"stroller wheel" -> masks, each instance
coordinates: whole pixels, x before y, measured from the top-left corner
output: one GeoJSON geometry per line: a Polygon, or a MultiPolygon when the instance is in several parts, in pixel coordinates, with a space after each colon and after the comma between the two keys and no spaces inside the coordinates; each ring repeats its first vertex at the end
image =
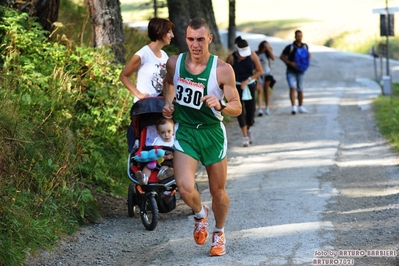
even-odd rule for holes
{"type": "Polygon", "coordinates": [[[128,207],[128,213],[129,217],[134,217],[135,215],[135,211],[134,211],[136,204],[137,206],[136,197],[136,193],[137,193],[135,185],[132,183],[129,184],[128,193],[128,199],[127,203],[128,207]]]}
{"type": "Polygon", "coordinates": [[[153,194],[150,194],[145,197],[145,199],[142,204],[140,214],[142,222],[144,226],[147,230],[154,230],[157,225],[158,221],[158,216],[159,212],[158,209],[157,202],[153,194]]]}

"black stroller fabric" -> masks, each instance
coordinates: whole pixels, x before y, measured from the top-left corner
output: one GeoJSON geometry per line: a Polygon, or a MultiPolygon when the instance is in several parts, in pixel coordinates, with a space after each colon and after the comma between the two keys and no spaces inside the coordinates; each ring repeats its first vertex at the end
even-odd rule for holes
{"type": "Polygon", "coordinates": [[[158,204],[159,212],[162,213],[166,213],[171,211],[175,209],[176,207],[176,198],[175,194],[173,194],[168,196],[162,195],[158,200],[158,204]]]}
{"type": "Polygon", "coordinates": [[[154,125],[158,119],[162,117],[162,112],[164,105],[164,101],[163,97],[150,97],[138,101],[134,103],[130,111],[131,123],[128,127],[126,136],[128,145],[128,152],[133,154],[135,141],[139,138],[141,130],[145,127],[150,125],[154,125]]]}

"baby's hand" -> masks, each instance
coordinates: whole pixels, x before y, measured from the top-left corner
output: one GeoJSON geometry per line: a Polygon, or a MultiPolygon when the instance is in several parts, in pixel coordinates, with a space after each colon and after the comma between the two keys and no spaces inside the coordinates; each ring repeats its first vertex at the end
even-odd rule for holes
{"type": "Polygon", "coordinates": [[[173,154],[167,154],[169,155],[165,155],[164,158],[166,160],[172,160],[173,158],[173,154]]]}

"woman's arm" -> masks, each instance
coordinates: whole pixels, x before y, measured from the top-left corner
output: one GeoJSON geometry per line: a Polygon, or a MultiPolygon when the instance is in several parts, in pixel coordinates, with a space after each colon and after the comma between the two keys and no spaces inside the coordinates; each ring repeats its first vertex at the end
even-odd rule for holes
{"type": "Polygon", "coordinates": [[[134,55],[123,69],[120,74],[119,77],[120,80],[125,86],[134,96],[135,97],[139,99],[145,98],[149,96],[148,94],[144,94],[140,92],[132,82],[130,78],[131,75],[135,72],[137,72],[141,65],[141,57],[137,55],[134,55]]]}

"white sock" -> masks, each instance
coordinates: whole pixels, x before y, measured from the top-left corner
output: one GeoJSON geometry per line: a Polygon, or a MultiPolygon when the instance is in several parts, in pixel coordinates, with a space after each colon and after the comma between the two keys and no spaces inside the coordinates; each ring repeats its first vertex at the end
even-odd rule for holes
{"type": "Polygon", "coordinates": [[[213,231],[214,232],[223,232],[224,234],[224,227],[221,229],[215,227],[213,231]]]}
{"type": "Polygon", "coordinates": [[[204,218],[206,215],[206,211],[203,205],[202,204],[202,208],[200,212],[199,213],[195,213],[195,218],[200,219],[204,218]]]}

